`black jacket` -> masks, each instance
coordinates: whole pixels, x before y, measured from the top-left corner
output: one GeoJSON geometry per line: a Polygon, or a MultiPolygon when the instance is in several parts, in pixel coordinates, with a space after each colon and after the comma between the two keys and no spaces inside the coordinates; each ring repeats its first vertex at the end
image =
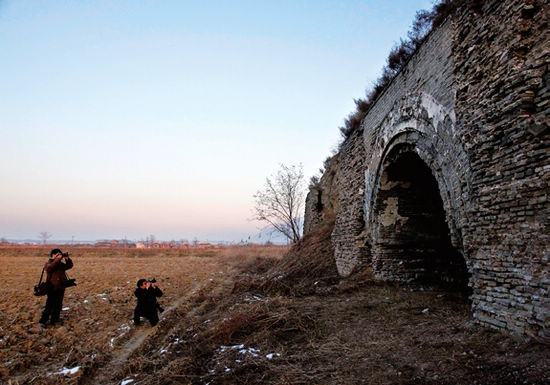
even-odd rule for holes
{"type": "Polygon", "coordinates": [[[148,314],[153,313],[157,311],[157,297],[161,297],[163,293],[160,288],[149,287],[148,289],[137,288],[134,293],[137,298],[137,303],[136,310],[143,314],[148,314]]]}

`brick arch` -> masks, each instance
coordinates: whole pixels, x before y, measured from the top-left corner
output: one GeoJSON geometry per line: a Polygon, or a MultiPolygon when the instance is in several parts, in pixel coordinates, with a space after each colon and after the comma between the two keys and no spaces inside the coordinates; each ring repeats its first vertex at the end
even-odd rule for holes
{"type": "MultiPolygon", "coordinates": [[[[416,155],[434,177],[441,200],[444,216],[450,235],[450,243],[464,258],[469,269],[470,265],[465,242],[466,221],[470,173],[468,160],[459,139],[455,134],[455,121],[454,112],[444,107],[428,94],[412,94],[395,104],[386,117],[375,130],[366,131],[365,136],[366,153],[370,155],[365,175],[364,211],[366,231],[371,245],[376,244],[380,229],[377,200],[383,178],[393,155],[401,149],[416,155]]],[[[376,271],[377,251],[375,247],[372,251],[373,264],[376,271]]]]}
{"type": "Polygon", "coordinates": [[[431,171],[434,177],[437,182],[446,216],[446,220],[449,227],[452,242],[454,247],[463,248],[463,243],[462,229],[457,224],[466,213],[460,211],[459,206],[453,204],[453,200],[456,195],[452,189],[452,182],[448,181],[438,163],[438,159],[434,155],[433,151],[434,147],[429,144],[430,140],[425,133],[420,132],[411,128],[409,128],[404,131],[397,134],[387,145],[381,156],[374,175],[372,186],[368,191],[371,191],[371,195],[365,199],[365,214],[367,223],[372,224],[375,219],[373,212],[375,209],[375,202],[380,185],[384,170],[384,164],[387,160],[388,156],[397,148],[408,145],[411,151],[415,152],[431,171]]]}

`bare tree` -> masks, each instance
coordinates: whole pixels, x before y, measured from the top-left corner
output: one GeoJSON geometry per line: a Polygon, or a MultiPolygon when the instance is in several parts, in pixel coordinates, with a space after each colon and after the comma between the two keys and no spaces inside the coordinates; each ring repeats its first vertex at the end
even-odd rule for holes
{"type": "Polygon", "coordinates": [[[286,237],[293,243],[300,239],[302,230],[301,222],[305,196],[305,187],[303,169],[302,165],[293,165],[287,166],[280,163],[280,168],[277,173],[266,178],[266,182],[263,189],[257,191],[254,196],[255,202],[255,206],[253,210],[253,219],[260,221],[266,222],[286,237]]]}
{"type": "Polygon", "coordinates": [[[44,245],[46,244],[48,239],[52,237],[52,234],[51,234],[46,231],[42,231],[44,232],[40,232],[39,236],[42,241],[42,242],[44,245]]]}
{"type": "Polygon", "coordinates": [[[149,247],[154,247],[152,246],[156,243],[156,239],[155,235],[152,234],[145,238],[145,244],[149,247]]]}

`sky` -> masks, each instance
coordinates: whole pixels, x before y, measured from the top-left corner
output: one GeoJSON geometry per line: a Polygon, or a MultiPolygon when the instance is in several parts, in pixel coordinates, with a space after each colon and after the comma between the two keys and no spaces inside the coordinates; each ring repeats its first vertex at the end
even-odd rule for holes
{"type": "Polygon", "coordinates": [[[390,49],[405,37],[417,10],[432,8],[431,0],[337,0],[113,1],[0,0],[0,239],[39,239],[39,232],[48,231],[54,240],[143,239],[151,235],[161,240],[239,241],[257,233],[263,224],[251,220],[254,193],[263,186],[266,177],[276,172],[280,164],[302,164],[307,180],[316,173],[341,139],[338,128],[355,108],[353,100],[365,96],[365,90],[378,78],[390,49]]]}

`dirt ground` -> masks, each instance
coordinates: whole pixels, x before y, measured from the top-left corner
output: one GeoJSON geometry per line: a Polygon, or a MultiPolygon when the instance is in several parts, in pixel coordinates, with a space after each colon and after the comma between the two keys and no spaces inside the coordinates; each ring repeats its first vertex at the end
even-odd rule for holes
{"type": "MultiPolygon", "coordinates": [[[[519,339],[474,325],[467,300],[460,295],[426,288],[400,287],[376,281],[366,272],[344,279],[339,279],[326,259],[300,259],[300,251],[281,259],[286,250],[274,247],[234,248],[203,252],[198,256],[171,250],[141,252],[137,250],[83,249],[70,250],[76,267],[68,273],[77,280],[78,286],[67,289],[62,315],[63,325],[42,330],[36,325],[46,298],[32,297],[32,287],[38,278],[47,249],[0,249],[0,266],[6,292],[0,299],[0,380],[7,384],[305,384],[550,384],[550,348],[534,341],[519,339]],[[145,324],[136,327],[130,323],[135,300],[132,295],[137,279],[155,277],[165,294],[160,301],[166,310],[156,328],[145,324]]],[[[318,255],[329,255],[319,242],[313,247],[318,255]]]]}

